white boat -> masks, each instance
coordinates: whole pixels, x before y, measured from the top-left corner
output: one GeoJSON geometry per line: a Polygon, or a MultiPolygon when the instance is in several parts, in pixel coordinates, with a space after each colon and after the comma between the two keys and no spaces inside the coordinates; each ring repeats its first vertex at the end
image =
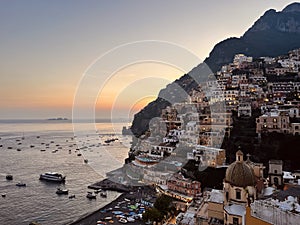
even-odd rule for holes
{"type": "Polygon", "coordinates": [[[68,189],[65,189],[57,188],[56,194],[60,195],[64,194],[68,194],[68,189]]]}
{"type": "Polygon", "coordinates": [[[88,192],[86,196],[87,198],[92,199],[96,199],[96,194],[91,192],[88,192]]]}
{"type": "Polygon", "coordinates": [[[57,182],[65,182],[65,176],[62,175],[62,174],[55,172],[47,172],[45,173],[40,175],[40,180],[43,180],[57,182]]]}
{"type": "Polygon", "coordinates": [[[135,219],[132,217],[127,217],[127,221],[130,222],[135,222],[135,219]]]}
{"type": "Polygon", "coordinates": [[[128,221],[124,218],[120,218],[118,221],[121,223],[127,223],[128,221]]]}

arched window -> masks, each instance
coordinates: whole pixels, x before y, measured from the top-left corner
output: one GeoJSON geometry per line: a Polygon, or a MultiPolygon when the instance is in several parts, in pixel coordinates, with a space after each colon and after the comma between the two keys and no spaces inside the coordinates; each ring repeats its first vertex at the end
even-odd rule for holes
{"type": "Polygon", "coordinates": [[[241,199],[241,190],[237,189],[236,190],[236,199],[239,200],[241,199]]]}

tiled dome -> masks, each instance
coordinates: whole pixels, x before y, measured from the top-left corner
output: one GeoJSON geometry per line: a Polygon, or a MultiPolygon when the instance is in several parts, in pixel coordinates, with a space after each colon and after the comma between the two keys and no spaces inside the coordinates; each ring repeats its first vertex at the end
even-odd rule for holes
{"type": "Polygon", "coordinates": [[[255,177],[253,169],[246,163],[243,160],[243,153],[239,150],[236,154],[237,158],[236,162],[232,163],[227,169],[226,171],[225,182],[227,182],[235,186],[240,187],[255,186],[256,180],[255,182],[255,177]]]}

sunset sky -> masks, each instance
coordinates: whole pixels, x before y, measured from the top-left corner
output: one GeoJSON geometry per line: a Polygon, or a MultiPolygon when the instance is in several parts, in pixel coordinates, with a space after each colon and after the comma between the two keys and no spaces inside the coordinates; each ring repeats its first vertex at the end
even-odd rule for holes
{"type": "MultiPolygon", "coordinates": [[[[24,119],[58,117],[66,117],[71,118],[73,101],[81,81],[101,56],[118,46],[133,42],[147,40],[155,40],[173,43],[195,54],[199,59],[199,63],[206,58],[215,44],[229,37],[235,36],[240,37],[266,10],[273,8],[278,11],[282,10],[285,6],[293,2],[285,0],[259,0],[245,1],[235,0],[185,1],[181,0],[147,1],[133,0],[127,1],[89,0],[85,1],[71,0],[1,0],[0,5],[0,72],[1,76],[0,89],[0,119],[24,119]]],[[[116,116],[132,115],[150,101],[155,98],[159,90],[175,79],[180,77],[185,71],[180,68],[162,63],[147,62],[128,65],[120,65],[119,69],[112,74],[106,74],[99,67],[96,76],[105,76],[111,78],[98,86],[98,99],[95,103],[96,117],[109,117],[114,112],[116,116]]],[[[185,67],[190,69],[195,65],[186,59],[185,67]]],[[[111,59],[110,64],[117,63],[111,59]]],[[[84,102],[80,107],[84,108],[84,102]]]]}

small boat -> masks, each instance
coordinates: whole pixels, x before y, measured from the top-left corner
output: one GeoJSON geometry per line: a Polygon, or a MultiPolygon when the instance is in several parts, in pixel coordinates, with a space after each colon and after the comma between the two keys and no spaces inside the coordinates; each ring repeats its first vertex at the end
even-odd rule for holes
{"type": "Polygon", "coordinates": [[[118,221],[121,223],[127,223],[128,221],[124,218],[120,218],[118,221]]]}
{"type": "Polygon", "coordinates": [[[95,190],[94,193],[97,194],[101,192],[103,190],[99,189],[97,190],[95,190]]]}
{"type": "Polygon", "coordinates": [[[8,148],[7,146],[7,149],[11,149],[13,148],[9,146],[8,148]]]}
{"type": "Polygon", "coordinates": [[[70,195],[69,198],[70,199],[76,198],[75,197],[74,193],[73,195],[70,195]]]}
{"type": "Polygon", "coordinates": [[[39,150],[43,152],[47,150],[44,149],[39,150]]]}
{"type": "Polygon", "coordinates": [[[106,191],[102,191],[100,194],[100,196],[106,198],[107,196],[107,192],[106,191]]]}
{"type": "Polygon", "coordinates": [[[6,194],[1,194],[1,195],[4,199],[6,196],[6,194]]]}
{"type": "Polygon", "coordinates": [[[6,180],[13,180],[13,175],[6,175],[6,180]]]}
{"type": "Polygon", "coordinates": [[[30,145],[30,148],[34,148],[35,146],[34,145],[30,145]]]}
{"type": "Polygon", "coordinates": [[[135,219],[132,217],[127,217],[127,221],[130,222],[135,222],[135,219]]]}
{"type": "Polygon", "coordinates": [[[106,217],[103,219],[108,221],[114,219],[112,217],[108,216],[109,217],[106,217]]]}
{"type": "Polygon", "coordinates": [[[96,194],[91,192],[88,192],[86,196],[87,198],[92,199],[96,199],[96,194]]]}
{"type": "Polygon", "coordinates": [[[68,189],[65,189],[57,188],[56,194],[60,195],[64,194],[67,195],[68,193],[68,189]]]}
{"type": "Polygon", "coordinates": [[[17,151],[21,151],[20,147],[19,149],[18,147],[17,151]]]}
{"type": "Polygon", "coordinates": [[[83,154],[79,153],[78,152],[77,156],[81,156],[83,154]]]}
{"type": "Polygon", "coordinates": [[[45,173],[40,175],[40,180],[43,180],[55,182],[61,182],[59,183],[65,182],[65,176],[62,175],[62,174],[55,172],[47,172],[45,173]]]}
{"type": "Polygon", "coordinates": [[[40,138],[40,136],[37,136],[37,138],[40,138]]]}
{"type": "Polygon", "coordinates": [[[88,159],[84,159],[84,163],[88,163],[88,159]]]}
{"type": "Polygon", "coordinates": [[[26,184],[21,182],[18,182],[16,185],[16,186],[21,187],[26,187],[26,184]]]}

